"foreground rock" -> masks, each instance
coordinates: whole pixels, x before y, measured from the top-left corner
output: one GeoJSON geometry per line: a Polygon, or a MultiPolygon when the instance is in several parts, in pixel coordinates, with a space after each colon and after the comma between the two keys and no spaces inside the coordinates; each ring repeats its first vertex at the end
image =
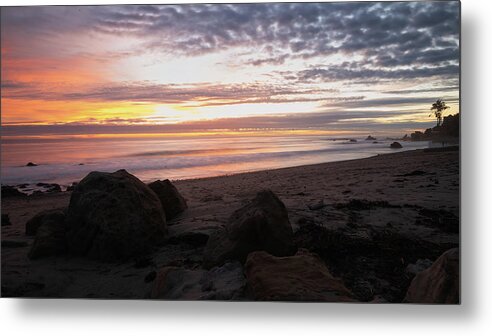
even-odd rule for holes
{"type": "Polygon", "coordinates": [[[293,240],[293,233],[286,208],[277,196],[271,190],[266,190],[258,193],[253,201],[247,205],[235,211],[230,218],[228,224],[225,228],[220,229],[210,236],[205,249],[204,256],[204,267],[208,268],[221,265],[229,260],[237,260],[244,263],[249,253],[258,250],[264,250],[276,256],[285,256],[294,254],[296,249],[293,240]]]}
{"type": "Polygon", "coordinates": [[[29,252],[28,257],[31,259],[60,255],[66,253],[66,249],[67,249],[65,236],[66,232],[65,227],[64,216],[51,216],[47,215],[46,220],[41,220],[41,225],[37,228],[34,242],[29,252]]]}
{"type": "Polygon", "coordinates": [[[411,283],[404,300],[405,302],[420,303],[458,304],[460,300],[459,267],[459,248],[454,248],[447,251],[443,254],[433,263],[431,267],[417,274],[411,283]]]}
{"type": "Polygon", "coordinates": [[[153,191],[136,177],[123,170],[112,173],[92,172],[79,182],[72,192],[66,220],[67,228],[67,243],[69,251],[74,254],[87,256],[94,259],[110,261],[126,259],[148,253],[156,246],[162,243],[167,232],[164,212],[161,203],[153,191]]]}
{"type": "Polygon", "coordinates": [[[399,149],[404,147],[398,142],[394,142],[390,144],[390,148],[395,149],[399,149]]]}
{"type": "Polygon", "coordinates": [[[65,219],[66,209],[62,208],[63,209],[56,209],[43,211],[39,213],[29,220],[26,224],[25,230],[25,234],[29,236],[34,236],[37,232],[39,227],[43,225],[47,225],[51,222],[59,223],[63,223],[65,219]]]}
{"type": "Polygon", "coordinates": [[[160,180],[153,182],[148,185],[155,193],[158,197],[164,210],[167,219],[169,220],[175,217],[182,212],[187,209],[187,205],[186,201],[173,184],[167,179],[165,180],[160,180]]]}
{"type": "Polygon", "coordinates": [[[183,268],[173,267],[166,267],[160,270],[156,276],[151,293],[151,299],[190,300],[236,300],[242,298],[246,282],[243,273],[243,269],[239,262],[225,264],[221,267],[216,267],[209,271],[201,270],[188,270],[183,268]]]}
{"type": "Polygon", "coordinates": [[[300,249],[295,256],[285,257],[275,257],[263,251],[257,251],[250,254],[247,259],[245,270],[249,289],[251,290],[255,300],[278,301],[311,301],[334,302],[348,302],[355,301],[350,292],[339,279],[334,278],[330,273],[320,258],[306,250],[300,249]]]}

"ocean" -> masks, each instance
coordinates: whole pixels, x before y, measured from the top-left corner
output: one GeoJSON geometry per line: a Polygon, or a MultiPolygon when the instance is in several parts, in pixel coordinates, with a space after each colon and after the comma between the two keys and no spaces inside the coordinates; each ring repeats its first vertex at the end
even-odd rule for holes
{"type": "Polygon", "coordinates": [[[429,142],[402,142],[403,149],[390,149],[389,144],[395,140],[381,139],[376,142],[359,137],[331,138],[325,135],[233,136],[207,136],[158,137],[98,138],[90,138],[2,139],[1,150],[1,180],[3,185],[25,185],[20,189],[29,193],[36,189],[36,183],[58,183],[64,189],[73,182],[78,181],[91,171],[104,171],[111,172],[120,169],[125,169],[145,182],[161,179],[169,179],[174,180],[207,177],[262,170],[370,157],[374,155],[429,147],[429,142]],[[27,162],[34,162],[38,166],[26,167],[27,162]]]}

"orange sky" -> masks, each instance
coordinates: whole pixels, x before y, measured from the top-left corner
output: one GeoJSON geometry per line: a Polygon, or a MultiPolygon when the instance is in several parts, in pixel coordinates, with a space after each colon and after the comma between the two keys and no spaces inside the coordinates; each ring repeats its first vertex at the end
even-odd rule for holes
{"type": "Polygon", "coordinates": [[[386,10],[398,19],[392,25],[405,29],[388,28],[374,23],[374,18],[387,21],[369,4],[333,9],[330,4],[291,5],[223,6],[155,6],[15,7],[2,9],[2,35],[1,43],[2,65],[2,125],[62,124],[71,123],[98,124],[171,124],[221,120],[220,127],[227,127],[226,118],[262,118],[269,123],[264,127],[275,127],[277,118],[295,117],[299,128],[319,127],[334,130],[359,124],[365,127],[401,123],[403,128],[427,126],[433,122],[428,110],[432,102],[439,98],[445,99],[450,107],[446,114],[459,112],[457,15],[436,25],[425,20],[427,11],[457,14],[458,7],[450,3],[408,4],[407,8],[385,3],[386,10]],[[368,32],[378,36],[383,45],[376,49],[363,43],[368,32]],[[344,27],[354,15],[358,17],[359,31],[333,27],[344,27]],[[394,35],[396,43],[382,43],[394,35]],[[415,16],[399,15],[408,10],[415,16]],[[300,115],[307,116],[304,124],[300,115]],[[298,14],[298,19],[287,19],[298,14]]]}

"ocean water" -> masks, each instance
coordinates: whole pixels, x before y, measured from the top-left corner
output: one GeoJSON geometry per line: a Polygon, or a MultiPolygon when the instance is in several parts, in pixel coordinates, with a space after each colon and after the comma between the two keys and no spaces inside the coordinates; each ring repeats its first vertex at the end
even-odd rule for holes
{"type": "Polygon", "coordinates": [[[136,138],[46,139],[2,139],[1,150],[1,180],[3,185],[12,185],[27,184],[26,190],[32,190],[34,185],[40,182],[47,183],[57,183],[65,187],[82,178],[91,171],[104,171],[111,172],[120,169],[125,169],[146,182],[166,178],[173,180],[206,177],[269,169],[337,161],[369,157],[379,154],[429,147],[429,142],[402,142],[404,149],[390,149],[389,144],[394,140],[378,140],[378,144],[355,136],[356,142],[317,135],[247,136],[211,136],[164,138],[136,138]],[[28,162],[37,163],[37,167],[25,167],[28,162]]]}

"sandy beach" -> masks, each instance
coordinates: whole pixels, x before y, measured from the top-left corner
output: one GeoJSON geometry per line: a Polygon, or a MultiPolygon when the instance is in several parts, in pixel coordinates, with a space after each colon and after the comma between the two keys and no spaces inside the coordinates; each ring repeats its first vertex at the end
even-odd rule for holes
{"type": "MultiPolygon", "coordinates": [[[[28,253],[34,238],[25,235],[25,223],[40,211],[68,207],[71,192],[60,192],[24,197],[2,197],[2,214],[8,214],[11,225],[2,226],[2,296],[85,298],[126,298],[141,299],[150,298],[156,272],[164,266],[173,266],[191,272],[202,270],[203,250],[209,235],[226,224],[233,211],[243,206],[261,190],[270,188],[286,206],[297,246],[318,254],[334,276],[342,280],[357,301],[388,302],[401,302],[414,275],[411,270],[419,260],[433,262],[445,251],[459,245],[459,150],[437,151],[415,150],[360,159],[201,179],[174,181],[176,187],[188,202],[188,209],[167,223],[169,234],[166,242],[147,259],[116,263],[98,261],[68,255],[29,260],[28,253]]],[[[253,300],[248,286],[244,286],[233,298],[239,300],[253,300]]],[[[175,299],[188,299],[178,295],[175,299]]]]}

